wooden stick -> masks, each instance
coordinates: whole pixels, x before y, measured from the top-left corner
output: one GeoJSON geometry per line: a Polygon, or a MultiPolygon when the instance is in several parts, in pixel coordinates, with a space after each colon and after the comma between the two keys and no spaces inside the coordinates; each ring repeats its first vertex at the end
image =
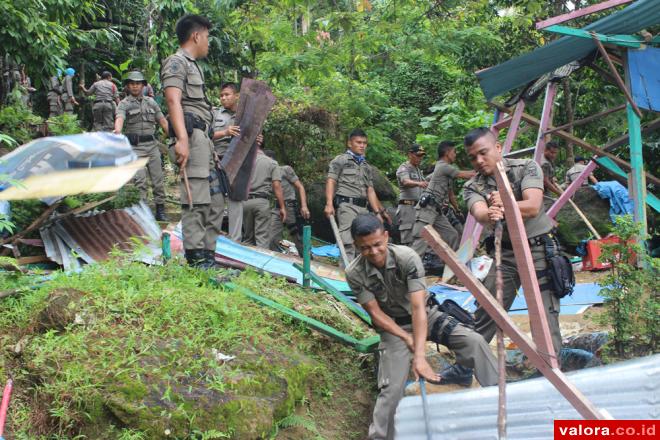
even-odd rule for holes
{"type": "MultiPolygon", "coordinates": [[[[498,389],[499,393],[498,398],[498,439],[502,440],[506,439],[506,357],[504,343],[504,337],[502,328],[498,325],[497,330],[497,349],[498,371],[498,389]]],[[[501,249],[503,230],[503,226],[502,221],[498,221],[495,226],[495,256],[496,278],[496,298],[499,305],[503,307],[503,281],[501,267],[501,249]]]]}
{"type": "Polygon", "coordinates": [[[614,65],[610,56],[601,42],[597,36],[592,31],[591,35],[601,55],[605,61],[609,68],[618,86],[624,94],[628,102],[632,107],[636,114],[641,118],[642,116],[641,110],[638,108],[633,98],[621,77],[619,73],[614,65]]]}
{"type": "Polygon", "coordinates": [[[336,241],[338,247],[340,251],[340,254],[344,264],[344,268],[348,267],[349,263],[348,259],[343,242],[341,239],[338,227],[334,216],[329,216],[328,218],[330,222],[336,241]]]}
{"type": "Polygon", "coordinates": [[[464,264],[459,261],[455,253],[442,239],[432,226],[428,225],[422,231],[422,235],[429,245],[445,263],[451,266],[458,279],[468,288],[475,298],[488,314],[504,331],[528,358],[531,362],[585,419],[601,420],[606,418],[568,379],[560,369],[551,367],[544,356],[540,354],[535,343],[523,332],[518,328],[504,309],[483,285],[467,268],[464,264]]]}
{"type": "Polygon", "coordinates": [[[430,411],[428,406],[425,381],[423,377],[420,377],[419,380],[420,387],[420,391],[422,402],[426,434],[427,440],[433,440],[431,432],[430,411]]]}
{"type": "Polygon", "coordinates": [[[625,109],[627,105],[622,104],[616,107],[611,108],[601,112],[579,120],[567,123],[563,125],[555,127],[549,130],[545,131],[545,134],[551,134],[557,131],[573,128],[577,126],[586,124],[602,117],[625,109]]]}
{"type": "Polygon", "coordinates": [[[572,206],[591,232],[597,239],[601,239],[602,238],[590,222],[585,215],[575,203],[569,198],[568,201],[572,206]]]}
{"type": "Polygon", "coordinates": [[[546,213],[550,218],[554,219],[559,211],[565,204],[567,200],[571,198],[582,185],[583,183],[597,166],[596,162],[595,160],[591,160],[580,174],[566,189],[546,213]]]}
{"type": "MultiPolygon", "coordinates": [[[[599,156],[608,157],[618,165],[627,170],[632,170],[632,165],[617,156],[595,146],[563,130],[555,131],[556,136],[573,143],[581,147],[594,153],[599,156]]],[[[526,122],[538,126],[541,122],[536,118],[523,112],[522,119],[526,122]]],[[[648,181],[660,186],[660,179],[647,171],[645,174],[648,181]]],[[[510,114],[512,110],[498,103],[491,102],[490,105],[510,114]]]]}
{"type": "Polygon", "coordinates": [[[193,203],[191,191],[187,174],[185,167],[184,166],[181,170],[182,176],[184,181],[184,185],[186,190],[188,202],[188,209],[191,210],[193,209],[193,203]]]}

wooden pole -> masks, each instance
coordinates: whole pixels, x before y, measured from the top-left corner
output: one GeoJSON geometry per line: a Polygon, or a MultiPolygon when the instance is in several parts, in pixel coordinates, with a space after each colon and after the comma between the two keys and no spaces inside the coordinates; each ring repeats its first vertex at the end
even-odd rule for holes
{"type": "Polygon", "coordinates": [[[576,212],[580,217],[594,236],[598,239],[602,238],[590,222],[585,215],[575,203],[569,198],[568,197],[568,201],[572,206],[576,212]]]}
{"type": "Polygon", "coordinates": [[[536,29],[539,30],[561,23],[594,13],[614,7],[632,2],[634,0],[606,0],[606,1],[585,7],[586,8],[577,9],[565,14],[556,16],[540,21],[536,23],[536,29]]]}
{"type": "Polygon", "coordinates": [[[303,269],[302,273],[303,277],[303,287],[309,288],[311,284],[311,278],[310,274],[311,270],[311,225],[304,225],[302,237],[303,247],[302,251],[303,255],[303,269]]]}
{"type": "MultiPolygon", "coordinates": [[[[498,371],[498,440],[506,440],[506,358],[504,342],[504,335],[501,327],[497,325],[497,349],[498,371]]],[[[496,298],[499,305],[504,307],[503,290],[503,281],[501,267],[501,255],[503,228],[502,221],[498,221],[495,226],[495,256],[496,278],[496,298]]]]}
{"type": "Polygon", "coordinates": [[[582,185],[584,181],[593,171],[597,166],[595,160],[591,160],[580,174],[566,189],[546,213],[550,218],[554,219],[558,213],[565,204],[575,193],[582,185]]]}
{"type": "Polygon", "coordinates": [[[565,125],[558,126],[546,131],[545,134],[551,134],[557,131],[570,129],[580,125],[583,125],[603,117],[604,116],[626,109],[626,104],[622,104],[618,106],[606,110],[582,119],[564,124],[565,125]]]}
{"type": "Polygon", "coordinates": [[[328,218],[330,222],[337,245],[340,251],[340,254],[345,268],[348,267],[349,263],[348,259],[343,242],[341,239],[340,233],[334,216],[329,216],[328,218]]]}
{"type": "MultiPolygon", "coordinates": [[[[539,124],[536,143],[535,145],[534,160],[540,164],[542,158],[545,150],[546,140],[545,132],[552,122],[553,107],[557,90],[557,83],[553,82],[548,82],[545,95],[540,125],[539,124]]],[[[504,155],[510,151],[503,151],[504,155]]]]}

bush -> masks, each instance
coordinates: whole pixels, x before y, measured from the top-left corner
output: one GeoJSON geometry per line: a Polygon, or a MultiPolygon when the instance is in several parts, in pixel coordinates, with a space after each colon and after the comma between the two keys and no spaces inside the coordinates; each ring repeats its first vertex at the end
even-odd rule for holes
{"type": "Polygon", "coordinates": [[[53,136],[57,136],[75,134],[82,133],[83,131],[77,116],[74,114],[63,113],[62,115],[52,117],[48,119],[48,126],[49,134],[53,136]]]}
{"type": "Polygon", "coordinates": [[[600,260],[611,264],[610,274],[600,283],[601,293],[605,299],[605,313],[598,317],[600,323],[612,326],[610,352],[619,358],[625,358],[658,352],[658,332],[660,321],[660,282],[658,278],[660,270],[660,259],[649,257],[644,247],[636,242],[640,229],[640,224],[633,221],[631,215],[617,217],[613,232],[621,239],[616,244],[604,245],[600,260]],[[642,268],[637,268],[636,261],[641,261],[642,268]]]}
{"type": "MultiPolygon", "coordinates": [[[[26,107],[21,103],[15,103],[15,104],[3,107],[0,111],[0,131],[6,135],[14,139],[20,145],[28,142],[34,138],[39,125],[43,123],[42,118],[34,114],[26,107]]],[[[13,149],[11,144],[6,144],[13,149]]]]}

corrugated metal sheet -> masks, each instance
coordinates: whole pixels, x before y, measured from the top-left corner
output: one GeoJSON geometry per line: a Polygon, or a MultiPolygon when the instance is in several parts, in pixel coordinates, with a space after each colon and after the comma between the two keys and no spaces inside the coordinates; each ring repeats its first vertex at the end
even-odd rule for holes
{"type": "MultiPolygon", "coordinates": [[[[568,374],[572,383],[579,389],[600,409],[604,409],[616,419],[658,419],[660,415],[660,354],[601,367],[587,369],[568,374]]],[[[431,428],[432,438],[445,440],[452,439],[497,439],[498,386],[427,396],[431,417],[431,428]]],[[[582,419],[574,409],[544,377],[507,385],[507,439],[553,439],[553,419],[582,419]]],[[[398,406],[395,418],[396,440],[427,440],[421,396],[411,396],[403,399],[398,406]]]]}
{"type": "Polygon", "coordinates": [[[143,202],[124,210],[114,210],[83,216],[67,217],[40,231],[48,257],[54,261],[63,265],[66,270],[77,270],[80,266],[80,260],[89,263],[106,260],[110,251],[115,247],[121,250],[134,252],[135,259],[150,264],[157,264],[161,255],[160,238],[160,230],[149,208],[143,202]],[[135,244],[131,240],[138,236],[144,246],[134,251],[135,244]]]}
{"type": "MultiPolygon", "coordinates": [[[[533,51],[477,73],[477,77],[485,96],[489,100],[517,87],[522,86],[538,78],[542,75],[574,61],[582,59],[596,49],[595,43],[587,39],[566,36],[533,51]]],[[[622,10],[614,13],[583,28],[584,30],[593,31],[604,34],[632,34],[650,26],[660,24],[660,9],[658,0],[640,0],[622,10]]]]}

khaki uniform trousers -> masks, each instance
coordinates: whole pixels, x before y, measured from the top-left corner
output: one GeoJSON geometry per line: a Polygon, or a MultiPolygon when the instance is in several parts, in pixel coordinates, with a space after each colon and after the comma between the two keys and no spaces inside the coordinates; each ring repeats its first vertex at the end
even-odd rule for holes
{"type": "MultiPolygon", "coordinates": [[[[403,398],[406,382],[409,376],[413,354],[402,339],[387,332],[379,332],[381,339],[378,349],[379,353],[378,386],[379,392],[373,414],[373,421],[369,428],[368,439],[373,440],[390,440],[394,438],[394,415],[399,402],[403,398]]],[[[458,323],[448,338],[448,348],[454,352],[458,363],[469,368],[474,368],[476,378],[482,386],[489,386],[497,384],[498,376],[496,361],[486,341],[476,332],[458,323]]],[[[442,314],[435,309],[427,309],[428,317],[428,335],[436,322],[442,314]]],[[[412,325],[408,325],[401,328],[412,333],[412,325]]]]}
{"type": "Polygon", "coordinates": [[[441,237],[454,251],[458,249],[460,242],[460,236],[458,231],[452,225],[445,215],[439,214],[434,206],[427,206],[418,210],[415,223],[413,230],[414,241],[411,247],[418,255],[423,256],[428,249],[428,244],[421,235],[421,232],[424,227],[431,224],[435,230],[439,233],[441,237]]]}
{"type": "Polygon", "coordinates": [[[158,144],[154,141],[140,143],[136,146],[132,146],[135,153],[141,158],[147,158],[149,159],[145,167],[139,170],[134,177],[134,183],[139,190],[142,199],[148,201],[148,178],[151,182],[153,195],[155,204],[165,204],[166,198],[164,183],[164,175],[162,167],[162,160],[158,144]]]}
{"type": "Polygon", "coordinates": [[[73,114],[74,112],[74,107],[72,102],[70,102],[70,96],[65,93],[61,95],[62,104],[64,113],[73,114]]]}
{"type": "MultiPolygon", "coordinates": [[[[502,248],[502,263],[501,267],[503,282],[504,307],[508,312],[521,285],[520,278],[513,251],[509,249],[502,248]]],[[[560,352],[562,340],[559,325],[560,302],[552,290],[546,288],[541,290],[541,295],[548,322],[556,356],[560,352]]],[[[475,330],[484,337],[487,342],[491,341],[496,332],[496,324],[480,305],[475,312],[475,330]]],[[[531,253],[534,261],[534,267],[537,272],[546,270],[548,266],[546,261],[544,245],[530,246],[531,253]]],[[[483,283],[492,296],[496,298],[496,273],[495,264],[493,263],[483,283]]],[[[538,284],[542,287],[551,281],[548,276],[538,277],[538,284]]]]}
{"type": "Polygon", "coordinates": [[[53,97],[48,97],[49,111],[49,118],[50,118],[61,115],[63,113],[63,109],[61,100],[60,100],[59,96],[55,96],[53,97]]]}
{"type": "Polygon", "coordinates": [[[211,213],[211,220],[218,235],[220,235],[226,207],[228,219],[228,235],[230,239],[238,243],[242,242],[243,210],[243,201],[233,201],[230,197],[226,197],[222,194],[216,194],[212,196],[211,213]]]}
{"type": "MultiPolygon", "coordinates": [[[[182,224],[184,250],[215,250],[217,235],[210,218],[210,208],[211,204],[210,183],[208,179],[212,165],[212,142],[202,130],[195,128],[189,140],[190,151],[186,169],[192,197],[193,207],[189,206],[187,191],[182,177],[179,185],[182,208],[181,220],[182,224]]],[[[170,148],[170,155],[174,155],[173,148],[170,148]]]]}
{"type": "Polygon", "coordinates": [[[336,210],[337,223],[341,239],[343,242],[348,260],[350,262],[356,257],[356,251],[353,243],[353,239],[350,230],[352,222],[359,214],[366,214],[369,212],[366,207],[362,207],[348,203],[341,203],[336,210]]]}
{"type": "MultiPolygon", "coordinates": [[[[303,249],[302,238],[297,228],[296,218],[297,216],[296,210],[298,206],[297,204],[293,206],[287,205],[286,210],[287,215],[286,222],[286,227],[289,232],[289,236],[294,242],[300,256],[302,256],[303,249]]],[[[284,226],[281,221],[279,209],[275,207],[271,211],[271,235],[272,239],[271,246],[271,250],[280,251],[279,243],[283,238],[283,232],[284,226]]]]}
{"type": "Polygon", "coordinates": [[[411,246],[414,240],[413,229],[415,224],[416,210],[414,205],[407,205],[399,204],[397,210],[397,216],[399,219],[399,223],[400,241],[401,245],[411,246]]]}
{"type": "Polygon", "coordinates": [[[243,210],[244,242],[265,249],[270,249],[271,241],[270,233],[271,231],[271,205],[269,199],[258,198],[254,198],[243,202],[243,210]]]}
{"type": "Polygon", "coordinates": [[[114,121],[116,106],[115,102],[107,101],[95,101],[92,107],[93,121],[93,131],[113,131],[114,127],[114,121]]]}

